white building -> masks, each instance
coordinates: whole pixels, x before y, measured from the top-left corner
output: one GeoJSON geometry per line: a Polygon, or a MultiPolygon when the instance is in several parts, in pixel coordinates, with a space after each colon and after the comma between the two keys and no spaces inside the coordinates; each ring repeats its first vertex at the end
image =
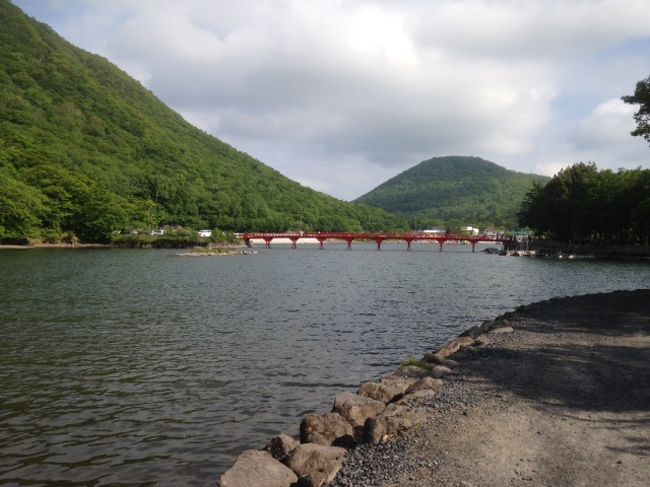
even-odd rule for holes
{"type": "Polygon", "coordinates": [[[438,227],[433,227],[435,228],[422,230],[421,233],[432,235],[444,235],[448,229],[444,228],[438,227]]]}
{"type": "Polygon", "coordinates": [[[212,230],[206,229],[202,229],[204,230],[199,230],[198,233],[199,237],[209,238],[212,237],[212,230]]]}

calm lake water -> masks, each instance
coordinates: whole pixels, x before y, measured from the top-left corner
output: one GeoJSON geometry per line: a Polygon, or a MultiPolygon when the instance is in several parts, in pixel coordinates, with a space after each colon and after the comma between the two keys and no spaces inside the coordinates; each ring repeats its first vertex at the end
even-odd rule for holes
{"type": "Polygon", "coordinates": [[[501,257],[471,252],[465,246],[447,246],[442,254],[431,246],[419,245],[410,253],[401,245],[384,244],[383,252],[356,243],[353,252],[331,244],[322,252],[313,247],[261,249],[255,257],[180,258],[165,250],[37,250],[0,252],[0,484],[131,485],[212,485],[242,449],[260,447],[279,430],[296,435],[303,414],[330,409],[334,395],[396,368],[401,361],[434,348],[465,329],[519,305],[556,296],[650,286],[650,263],[567,261],[501,257]]]}

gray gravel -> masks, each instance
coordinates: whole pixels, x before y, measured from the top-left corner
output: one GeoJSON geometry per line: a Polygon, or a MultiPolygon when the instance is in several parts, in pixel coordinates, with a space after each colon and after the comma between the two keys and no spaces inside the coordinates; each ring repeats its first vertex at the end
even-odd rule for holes
{"type": "Polygon", "coordinates": [[[338,476],[328,487],[383,487],[448,485],[464,487],[478,485],[650,485],[650,289],[551,300],[523,307],[494,320],[498,324],[514,326],[514,333],[490,335],[491,343],[479,349],[463,350],[453,356],[462,365],[449,376],[436,396],[417,400],[411,405],[426,414],[425,423],[382,445],[359,447],[350,454],[338,476]]]}

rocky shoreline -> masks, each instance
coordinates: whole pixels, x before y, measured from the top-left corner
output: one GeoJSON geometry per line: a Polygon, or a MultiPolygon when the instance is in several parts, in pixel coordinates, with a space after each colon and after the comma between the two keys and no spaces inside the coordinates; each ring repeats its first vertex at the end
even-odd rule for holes
{"type": "MultiPolygon", "coordinates": [[[[300,441],[282,433],[261,450],[243,451],[233,467],[220,478],[221,487],[248,486],[340,486],[456,485],[574,485],[576,450],[568,449],[566,464],[537,464],[528,457],[531,444],[546,438],[541,430],[521,441],[519,428],[500,439],[500,430],[509,430],[492,421],[520,422],[533,430],[547,422],[550,429],[576,434],[561,418],[576,391],[582,396],[597,395],[591,401],[595,405],[602,394],[620,401],[635,402],[628,392],[632,389],[642,402],[625,417],[616,420],[640,422],[643,446],[650,451],[650,364],[650,289],[556,299],[531,304],[470,329],[435,352],[425,354],[422,359],[405,362],[396,372],[362,385],[357,394],[345,393],[337,395],[331,412],[306,415],[300,426],[300,441]],[[609,378],[582,391],[580,383],[555,391],[555,381],[563,378],[570,384],[576,374],[609,378]],[[632,351],[616,355],[617,363],[608,353],[603,363],[603,346],[618,335],[632,351]],[[554,370],[553,353],[548,351],[550,339],[561,364],[567,350],[580,349],[580,360],[562,364],[561,371],[554,370]],[[610,391],[621,379],[622,370],[630,374],[625,395],[610,391]],[[545,415],[537,411],[540,407],[552,409],[556,402],[558,410],[545,415]],[[480,449],[492,434],[493,448],[480,449]],[[549,407],[545,387],[555,393],[549,407]],[[582,347],[594,363],[584,360],[582,347]],[[633,365],[625,362],[635,356],[633,365]],[[635,335],[626,338],[630,329],[635,335]],[[488,456],[486,464],[480,454],[488,456]],[[486,430],[476,439],[479,430],[486,430]]],[[[615,477],[628,485],[644,485],[650,482],[650,469],[632,452],[627,464],[629,472],[615,477]]],[[[608,454],[599,450],[593,459],[587,455],[584,477],[593,477],[598,471],[589,462],[608,454]]],[[[607,440],[625,442],[628,431],[623,428],[619,435],[601,432],[607,440]]],[[[583,398],[580,406],[589,408],[590,401],[583,398]]],[[[551,455],[540,447],[542,459],[551,455]]]]}

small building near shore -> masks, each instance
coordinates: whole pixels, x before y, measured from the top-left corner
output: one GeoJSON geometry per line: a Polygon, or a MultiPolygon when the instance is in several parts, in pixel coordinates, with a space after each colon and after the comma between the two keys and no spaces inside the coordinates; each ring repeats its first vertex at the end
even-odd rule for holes
{"type": "Polygon", "coordinates": [[[208,238],[212,237],[212,230],[206,229],[202,229],[204,230],[199,230],[198,233],[199,237],[208,238]]]}

